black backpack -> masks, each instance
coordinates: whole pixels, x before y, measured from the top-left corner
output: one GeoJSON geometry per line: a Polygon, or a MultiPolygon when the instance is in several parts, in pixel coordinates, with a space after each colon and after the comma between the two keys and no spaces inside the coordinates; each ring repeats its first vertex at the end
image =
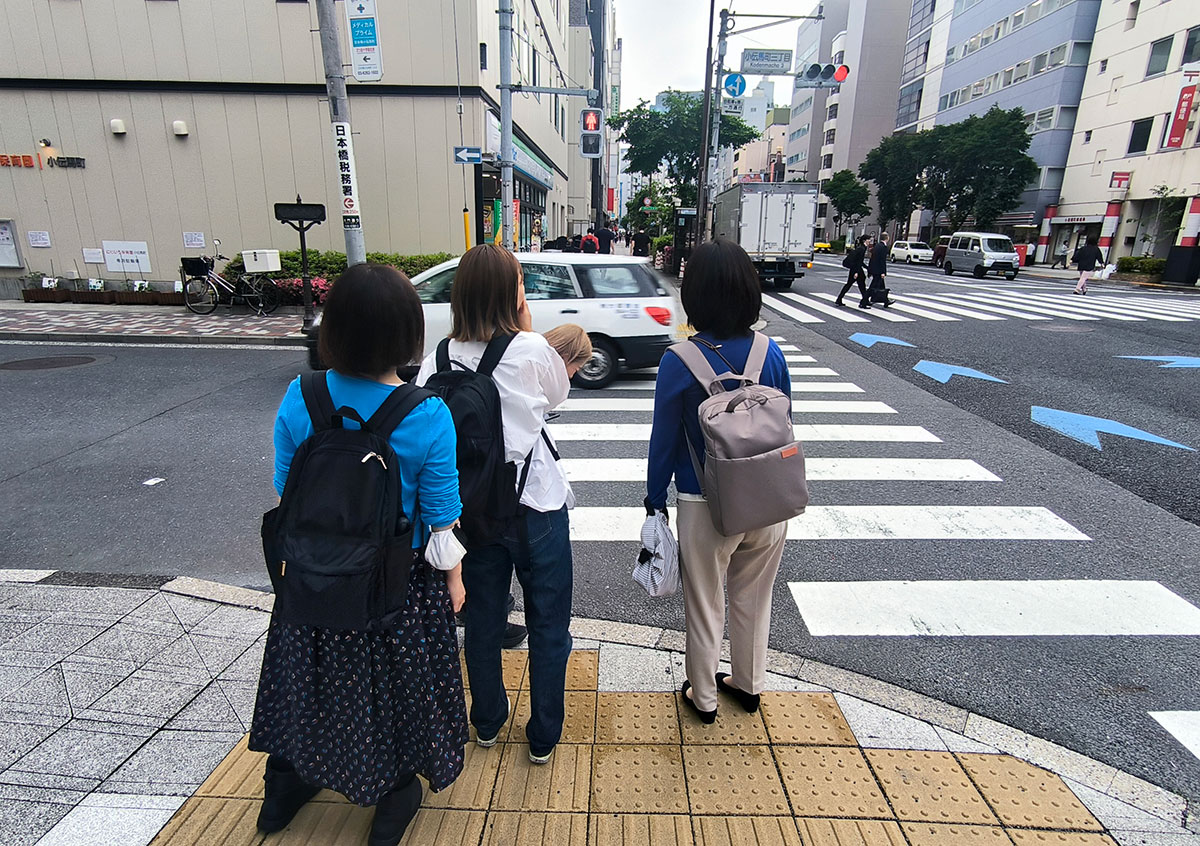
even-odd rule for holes
{"type": "Polygon", "coordinates": [[[334,408],[324,370],[301,376],[301,391],[315,432],[300,444],[292,460],[280,505],[264,514],[262,529],[264,555],[275,594],[274,616],[286,623],[342,630],[381,630],[393,628],[405,604],[413,559],[413,522],[402,512],[399,462],[389,442],[390,434],[415,407],[434,394],[408,383],[395,388],[373,416],[365,422],[352,407],[334,408]],[[360,429],[343,428],[344,417],[359,422],[360,429]]]}

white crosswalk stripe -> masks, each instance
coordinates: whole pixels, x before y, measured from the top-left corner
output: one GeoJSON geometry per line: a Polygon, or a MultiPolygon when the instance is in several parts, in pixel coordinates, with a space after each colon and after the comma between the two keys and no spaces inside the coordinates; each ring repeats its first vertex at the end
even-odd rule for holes
{"type": "Polygon", "coordinates": [[[810,314],[776,299],[764,296],[763,299],[763,305],[775,311],[800,323],[824,323],[823,319],[810,314]]]}
{"type": "Polygon", "coordinates": [[[1003,321],[1004,317],[978,310],[965,308],[955,305],[927,301],[923,298],[915,295],[905,294],[905,301],[914,303],[918,305],[937,309],[954,315],[986,321],[1003,321]]]}
{"type": "MultiPolygon", "coordinates": [[[[969,304],[973,310],[984,311],[1008,317],[1015,317],[1035,321],[1044,321],[1054,319],[1048,316],[1035,314],[1013,308],[997,306],[989,304],[983,304],[969,297],[962,297],[962,304],[969,304]]],[[[943,301],[954,305],[960,304],[957,294],[941,293],[935,294],[923,293],[914,298],[940,308],[943,301]]]]}
{"type": "MultiPolygon", "coordinates": [[[[872,318],[879,318],[889,322],[915,322],[914,318],[892,313],[887,309],[873,307],[869,312],[872,318]]],[[[825,292],[815,292],[814,296],[836,303],[836,296],[825,292]]],[[[854,307],[855,312],[860,314],[865,310],[859,309],[856,304],[854,307]]]]}
{"type": "Polygon", "coordinates": [[[1166,711],[1148,713],[1154,719],[1182,745],[1198,758],[1200,758],[1200,711],[1166,711]]]}
{"type": "MultiPolygon", "coordinates": [[[[556,409],[562,412],[608,412],[653,411],[653,398],[631,397],[577,397],[571,396],[556,409]]],[[[895,409],[879,401],[837,400],[793,400],[793,411],[798,414],[811,413],[882,414],[896,414],[895,409]]]]}
{"type": "Polygon", "coordinates": [[[796,303],[821,313],[826,314],[844,322],[853,323],[862,323],[869,322],[868,318],[855,314],[852,310],[827,305],[812,297],[806,297],[793,293],[787,293],[783,296],[796,303]]]}
{"type": "MultiPolygon", "coordinates": [[[[971,459],[895,458],[845,458],[809,456],[806,460],[806,477],[811,481],[935,481],[958,482],[1000,482],[1000,478],[971,459]]],[[[644,482],[647,474],[647,459],[625,458],[562,458],[561,464],[569,480],[573,482],[644,482]]]]}
{"type": "MultiPolygon", "coordinates": [[[[793,428],[797,439],[804,443],[819,442],[914,443],[941,443],[940,439],[922,427],[901,425],[872,425],[796,424],[793,428]]],[[[622,424],[592,424],[550,423],[547,428],[556,442],[579,441],[602,442],[606,441],[623,442],[649,442],[651,427],[650,423],[622,424]]]]}
{"type": "MultiPolygon", "coordinates": [[[[792,393],[813,392],[840,392],[859,393],[863,390],[850,383],[814,381],[801,381],[793,371],[792,393]]],[[[616,382],[608,386],[611,390],[621,390],[654,391],[656,383],[651,381],[627,381],[616,382]]],[[[804,378],[822,376],[837,376],[836,372],[825,368],[813,368],[804,372],[804,378]]]]}

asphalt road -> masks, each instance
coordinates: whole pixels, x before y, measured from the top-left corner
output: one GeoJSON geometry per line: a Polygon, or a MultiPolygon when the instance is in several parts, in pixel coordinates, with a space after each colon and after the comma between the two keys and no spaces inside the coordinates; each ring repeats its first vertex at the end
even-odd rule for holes
{"type": "MultiPolygon", "coordinates": [[[[995,480],[893,478],[873,481],[835,471],[811,482],[814,506],[806,517],[818,538],[789,542],[775,592],[771,645],[886,680],[1022,728],[1194,798],[1200,797],[1200,762],[1150,716],[1150,712],[1200,710],[1200,662],[1196,636],[1128,635],[814,635],[788,584],[804,595],[810,583],[898,581],[1068,580],[1089,585],[1105,579],[1154,583],[1199,607],[1194,454],[1104,435],[1101,452],[1030,422],[1031,404],[1108,417],[1199,447],[1195,389],[1196,370],[1159,370],[1155,363],[1110,358],[1114,355],[1197,354],[1192,323],[1086,322],[1087,333],[1042,331],[1054,321],[932,321],[847,323],[813,308],[806,323],[767,309],[768,330],[816,361],[793,366],[830,368],[837,376],[797,376],[797,382],[850,381],[862,393],[796,395],[797,401],[883,401],[895,414],[836,411],[797,412],[797,424],[922,426],[936,441],[815,440],[805,444],[811,467],[846,459],[974,462],[995,480]],[[1005,508],[1035,510],[1063,535],[987,525],[974,536],[970,513],[1005,508]],[[945,386],[910,369],[920,359],[966,365],[1008,380],[1006,385],[953,377],[945,386]],[[932,538],[895,523],[863,533],[874,517],[898,505],[920,526],[926,511],[950,510],[932,538]],[[856,330],[904,339],[916,348],[863,347],[847,340],[856,330]],[[834,514],[824,506],[867,508],[834,514]]],[[[0,448],[0,566],[186,575],[257,587],[267,585],[258,547],[258,517],[272,504],[270,424],[287,382],[305,368],[302,350],[49,346],[0,345],[0,422],[8,433],[0,448]],[[95,363],[54,370],[4,371],[4,362],[54,355],[92,355],[95,363]]],[[[559,439],[564,458],[581,461],[578,524],[594,519],[582,508],[639,508],[643,485],[609,475],[600,459],[644,459],[646,442],[619,434],[620,424],[649,424],[648,391],[613,389],[584,397],[612,400],[613,410],[567,410],[554,425],[597,426],[559,439]]],[[[575,614],[683,628],[681,600],[650,600],[629,580],[638,545],[615,530],[602,539],[575,543],[575,614]]],[[[936,278],[901,280],[899,270],[891,281],[896,297],[949,288],[936,278]]],[[[797,282],[796,294],[836,293],[833,267],[797,282]]]]}

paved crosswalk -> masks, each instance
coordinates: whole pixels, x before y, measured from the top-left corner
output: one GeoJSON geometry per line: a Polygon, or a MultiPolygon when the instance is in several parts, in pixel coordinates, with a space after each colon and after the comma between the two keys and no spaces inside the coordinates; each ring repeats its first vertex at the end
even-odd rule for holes
{"type": "Polygon", "coordinates": [[[1121,322],[1183,322],[1200,321],[1200,301],[1130,295],[1089,295],[1085,297],[1048,289],[1030,291],[996,287],[967,292],[960,289],[943,292],[895,292],[895,304],[887,308],[858,309],[853,297],[848,298],[846,307],[835,306],[836,294],[821,291],[770,293],[764,295],[764,305],[773,312],[802,324],[836,323],[857,324],[884,323],[909,323],[921,320],[941,322],[1025,320],[1029,321],[1068,320],[1083,322],[1110,320],[1121,322]]]}

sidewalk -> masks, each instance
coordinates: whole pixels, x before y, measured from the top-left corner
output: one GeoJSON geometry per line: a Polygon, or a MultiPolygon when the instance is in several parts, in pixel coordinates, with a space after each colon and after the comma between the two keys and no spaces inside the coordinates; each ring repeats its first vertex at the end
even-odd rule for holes
{"type": "MultiPolygon", "coordinates": [[[[771,653],[769,687],[760,714],[746,715],[723,697],[717,723],[704,727],[678,701],[683,672],[679,631],[578,619],[569,669],[565,734],[549,766],[533,767],[525,754],[523,723],[527,712],[526,651],[509,651],[504,660],[516,715],[493,750],[468,746],[466,770],[451,789],[427,798],[405,844],[781,844],[813,846],[939,846],[943,844],[1068,844],[1072,846],[1199,846],[1200,820],[1181,798],[1101,763],[944,703],[795,655],[771,653]]],[[[361,844],[373,813],[322,792],[283,833],[264,838],[254,827],[261,790],[262,755],[246,751],[246,741],[272,596],[188,578],[110,577],[50,571],[0,570],[0,826],[6,846],[190,846],[194,844],[361,844]]]]}

